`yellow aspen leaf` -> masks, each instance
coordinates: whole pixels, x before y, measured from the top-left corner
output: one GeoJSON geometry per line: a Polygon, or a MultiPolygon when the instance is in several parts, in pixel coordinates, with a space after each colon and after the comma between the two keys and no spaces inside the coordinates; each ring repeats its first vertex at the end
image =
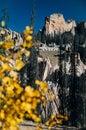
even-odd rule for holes
{"type": "Polygon", "coordinates": [[[15,120],[11,120],[11,126],[15,126],[16,125],[16,121],[15,120]]]}
{"type": "Polygon", "coordinates": [[[24,34],[25,36],[29,35],[33,33],[32,28],[30,26],[26,26],[25,31],[24,29],[24,34]]]}
{"type": "Polygon", "coordinates": [[[24,101],[22,104],[21,102],[21,107],[22,109],[26,107],[26,103],[24,101]]]}
{"type": "Polygon", "coordinates": [[[5,75],[4,73],[0,72],[0,79],[3,79],[5,75]]]}
{"type": "Polygon", "coordinates": [[[0,93],[0,98],[4,99],[5,98],[3,94],[0,93]]]}
{"type": "Polygon", "coordinates": [[[21,103],[21,102],[18,98],[16,102],[17,105],[21,103]]]}
{"type": "Polygon", "coordinates": [[[5,37],[5,40],[11,40],[11,35],[9,35],[5,37]]]}
{"type": "Polygon", "coordinates": [[[31,41],[32,39],[32,37],[33,36],[29,35],[26,37],[26,41],[31,41]]]}
{"type": "Polygon", "coordinates": [[[18,73],[12,70],[12,72],[11,70],[9,74],[12,78],[13,77],[17,78],[18,77],[18,73]]]}
{"type": "Polygon", "coordinates": [[[58,123],[56,124],[62,125],[62,121],[64,121],[62,119],[58,119],[56,122],[58,123]]]}
{"type": "Polygon", "coordinates": [[[7,93],[10,94],[11,94],[13,90],[12,89],[12,88],[8,86],[7,89],[7,93]]]}
{"type": "Polygon", "coordinates": [[[16,94],[19,95],[23,90],[23,88],[21,87],[16,90],[16,94]]]}
{"type": "Polygon", "coordinates": [[[24,35],[28,35],[29,34],[31,29],[30,26],[26,26],[25,30],[24,31],[24,35]]]}
{"type": "Polygon", "coordinates": [[[25,31],[30,32],[31,29],[30,26],[26,26],[25,31]]]}
{"type": "Polygon", "coordinates": [[[57,124],[56,121],[52,121],[50,125],[51,127],[56,125],[57,124]]]}
{"type": "Polygon", "coordinates": [[[5,117],[5,115],[4,110],[1,110],[0,115],[0,119],[4,119],[5,117]]]}
{"type": "Polygon", "coordinates": [[[30,103],[26,103],[25,108],[27,111],[31,109],[32,109],[32,105],[30,103]]]}
{"type": "Polygon", "coordinates": [[[2,72],[5,71],[11,71],[12,69],[9,64],[8,62],[7,62],[3,64],[2,68],[2,72]]]}
{"type": "Polygon", "coordinates": [[[43,128],[42,127],[37,125],[36,128],[36,130],[43,130],[43,128]]]}
{"type": "Polygon", "coordinates": [[[25,88],[25,92],[32,93],[33,92],[33,88],[30,86],[26,86],[25,88]]]}
{"type": "Polygon", "coordinates": [[[2,127],[2,122],[0,122],[0,127],[2,127]]]}
{"type": "Polygon", "coordinates": [[[4,61],[5,59],[6,61],[6,57],[0,54],[0,60],[4,61]]]}
{"type": "Polygon", "coordinates": [[[36,97],[40,97],[40,94],[38,90],[34,90],[33,96],[36,97]]]}
{"type": "Polygon", "coordinates": [[[2,130],[7,130],[7,128],[3,128],[2,130]]]}
{"type": "Polygon", "coordinates": [[[24,41],[22,45],[24,48],[27,46],[27,43],[24,41]]]}
{"type": "Polygon", "coordinates": [[[34,44],[32,42],[28,42],[26,46],[27,48],[31,48],[34,44]]]}
{"type": "Polygon", "coordinates": [[[22,46],[25,48],[31,48],[34,44],[33,43],[29,41],[30,42],[23,42],[22,46]]]}
{"type": "Polygon", "coordinates": [[[0,46],[3,45],[3,41],[0,41],[0,46]]]}
{"type": "Polygon", "coordinates": [[[35,80],[35,84],[40,85],[40,81],[39,80],[35,80]]]}
{"type": "Polygon", "coordinates": [[[48,88],[46,82],[41,81],[40,84],[41,89],[45,92],[48,92],[48,88]]]}
{"type": "Polygon", "coordinates": [[[3,29],[1,29],[0,34],[4,35],[5,34],[5,30],[3,29]]]}
{"type": "Polygon", "coordinates": [[[25,63],[24,65],[24,62],[19,59],[17,59],[16,62],[15,69],[19,71],[23,66],[24,68],[25,63]]]}
{"type": "Polygon", "coordinates": [[[0,87],[0,91],[3,91],[3,87],[1,85],[0,87]]]}
{"type": "Polygon", "coordinates": [[[64,119],[66,117],[64,115],[59,114],[58,113],[57,118],[61,119],[64,119]]]}
{"type": "Polygon", "coordinates": [[[27,56],[30,56],[30,51],[26,51],[24,54],[27,56]]]}
{"type": "Polygon", "coordinates": [[[12,79],[6,76],[6,77],[3,78],[2,81],[3,84],[11,84],[12,80],[12,79]]]}
{"type": "Polygon", "coordinates": [[[1,26],[4,27],[5,27],[6,24],[4,20],[1,21],[1,26]]]}
{"type": "Polygon", "coordinates": [[[38,115],[34,114],[32,114],[32,119],[37,123],[41,121],[41,119],[38,115]]]}
{"type": "Polygon", "coordinates": [[[51,91],[50,90],[49,95],[50,99],[53,100],[54,100],[55,97],[53,92],[51,91]]]}
{"type": "Polygon", "coordinates": [[[64,116],[64,119],[67,121],[68,120],[68,116],[64,116]]]}
{"type": "Polygon", "coordinates": [[[3,43],[2,47],[5,51],[10,49],[11,48],[15,47],[14,46],[14,41],[12,39],[10,42],[6,41],[3,43]]]}

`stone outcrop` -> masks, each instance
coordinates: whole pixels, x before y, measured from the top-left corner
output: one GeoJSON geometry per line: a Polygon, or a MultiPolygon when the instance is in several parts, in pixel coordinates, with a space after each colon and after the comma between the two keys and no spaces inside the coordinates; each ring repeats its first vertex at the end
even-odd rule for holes
{"type": "Polygon", "coordinates": [[[66,22],[62,14],[54,14],[50,15],[50,18],[46,17],[45,20],[45,26],[44,24],[45,28],[45,31],[46,35],[49,34],[55,35],[53,34],[57,33],[55,34],[60,34],[61,32],[61,34],[67,31],[67,32],[71,30],[75,27],[76,27],[76,24],[74,20],[69,20],[66,22]]]}
{"type": "Polygon", "coordinates": [[[10,39],[14,40],[15,44],[14,50],[18,49],[23,42],[23,39],[20,33],[13,31],[10,29],[4,29],[0,27],[0,41],[4,40],[10,40],[10,39]],[[8,38],[9,39],[7,39],[7,38],[8,38]]]}

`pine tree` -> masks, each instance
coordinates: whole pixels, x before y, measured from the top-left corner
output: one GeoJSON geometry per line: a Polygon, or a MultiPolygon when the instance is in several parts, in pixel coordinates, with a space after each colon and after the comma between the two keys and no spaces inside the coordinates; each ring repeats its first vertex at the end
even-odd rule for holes
{"type": "MultiPolygon", "coordinates": [[[[26,57],[24,57],[24,60],[30,61],[28,62],[27,63],[24,68],[23,67],[20,73],[20,77],[21,83],[23,86],[24,87],[29,84],[30,85],[34,87],[35,88],[36,88],[35,81],[36,78],[37,80],[37,52],[35,46],[36,45],[34,45],[34,46],[29,49],[28,51],[30,51],[30,55],[29,59],[26,59],[26,57]]],[[[32,38],[33,43],[35,44],[34,32],[34,0],[33,1],[32,10],[31,15],[31,19],[30,23],[31,21],[30,25],[32,28],[33,33],[32,34],[33,40],[32,38]]]]}
{"type": "Polygon", "coordinates": [[[62,70],[62,49],[61,51],[62,46],[63,42],[62,44],[62,39],[61,34],[59,34],[60,44],[60,48],[59,61],[59,82],[60,88],[59,95],[61,102],[60,111],[63,116],[64,114],[64,97],[63,84],[63,77],[62,73],[63,75],[62,70]]]}
{"type": "MultiPolygon", "coordinates": [[[[37,67],[37,51],[34,45],[30,50],[30,60],[29,69],[30,67],[29,71],[27,68],[28,76],[29,81],[28,79],[29,84],[35,88],[36,88],[35,81],[36,78],[37,80],[37,70],[38,72],[37,67]]],[[[35,18],[35,0],[33,0],[33,1],[32,5],[33,3],[32,7],[31,18],[31,25],[33,29],[33,35],[32,33],[33,38],[33,42],[35,45],[35,41],[34,34],[35,30],[34,26],[35,20],[34,22],[35,18]]]]}
{"type": "Polygon", "coordinates": [[[76,122],[77,117],[76,106],[76,67],[75,62],[76,58],[75,60],[76,51],[76,47],[75,36],[74,37],[72,48],[71,59],[71,80],[70,93],[70,121],[72,126],[77,126],[77,120],[76,122]]]}

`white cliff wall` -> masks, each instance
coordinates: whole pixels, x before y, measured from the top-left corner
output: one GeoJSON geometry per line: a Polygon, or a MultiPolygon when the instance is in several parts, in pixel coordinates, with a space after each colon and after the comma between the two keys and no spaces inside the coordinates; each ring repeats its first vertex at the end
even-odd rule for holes
{"type": "Polygon", "coordinates": [[[46,34],[50,34],[54,35],[54,33],[59,34],[59,33],[63,33],[63,32],[72,30],[72,28],[76,26],[76,24],[74,20],[69,20],[66,22],[62,14],[53,14],[49,16],[51,17],[49,18],[47,17],[45,21],[46,34]]]}

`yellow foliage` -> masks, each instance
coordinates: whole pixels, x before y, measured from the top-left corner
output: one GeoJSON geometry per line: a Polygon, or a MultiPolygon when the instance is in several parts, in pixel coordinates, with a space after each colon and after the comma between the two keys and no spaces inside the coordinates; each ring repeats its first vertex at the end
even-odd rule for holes
{"type": "Polygon", "coordinates": [[[6,24],[4,20],[1,21],[1,26],[4,27],[5,27],[6,24]]]}
{"type": "Polygon", "coordinates": [[[4,29],[1,29],[0,34],[4,35],[5,33],[4,29]]]}
{"type": "Polygon", "coordinates": [[[54,100],[55,98],[54,94],[51,90],[49,93],[49,95],[51,100],[54,100]]]}
{"type": "Polygon", "coordinates": [[[22,61],[18,59],[17,58],[15,62],[16,62],[14,69],[19,71],[20,69],[24,67],[24,65],[23,61],[22,61]]]}
{"type": "Polygon", "coordinates": [[[32,42],[25,42],[27,41],[23,42],[23,45],[21,45],[25,48],[30,48],[34,45],[33,44],[32,42]]]}
{"type": "Polygon", "coordinates": [[[36,129],[37,130],[41,130],[44,129],[40,126],[37,126],[36,129]]]}
{"type": "Polygon", "coordinates": [[[31,41],[32,39],[32,35],[31,37],[30,35],[26,37],[26,41],[31,41]]]}
{"type": "Polygon", "coordinates": [[[2,48],[6,51],[14,47],[14,41],[12,39],[9,43],[9,41],[4,41],[2,45],[2,48]]]}
{"type": "Polygon", "coordinates": [[[3,41],[0,41],[0,45],[4,44],[3,43],[3,41]]]}
{"type": "Polygon", "coordinates": [[[11,41],[11,35],[9,35],[5,37],[5,40],[9,41],[10,39],[11,41]]]}
{"type": "Polygon", "coordinates": [[[18,72],[17,72],[13,70],[9,72],[9,76],[13,78],[15,80],[19,79],[18,78],[18,72]]]}
{"type": "Polygon", "coordinates": [[[44,91],[44,92],[48,92],[48,88],[46,82],[36,80],[35,82],[38,86],[39,84],[40,89],[44,91]]]}
{"type": "Polygon", "coordinates": [[[1,110],[0,115],[0,119],[4,119],[5,117],[5,115],[4,110],[1,110]]]}
{"type": "Polygon", "coordinates": [[[0,54],[0,61],[2,61],[6,60],[6,57],[4,55],[0,54]]]}
{"type": "MultiPolygon", "coordinates": [[[[1,42],[3,41],[0,42],[0,47],[4,50],[5,54],[0,54],[0,130],[19,130],[18,125],[19,124],[23,121],[25,117],[28,119],[30,119],[38,123],[39,122],[41,122],[41,118],[40,115],[37,114],[37,107],[40,102],[44,107],[46,104],[46,94],[48,91],[47,85],[46,82],[36,80],[35,83],[37,85],[37,89],[35,89],[31,86],[28,84],[24,89],[20,84],[21,82],[19,78],[19,73],[21,69],[25,66],[25,62],[24,64],[22,56],[23,54],[27,57],[31,56],[30,55],[30,51],[28,51],[28,48],[30,48],[34,45],[32,41],[32,28],[28,26],[27,26],[24,31],[24,40],[17,53],[10,53],[10,49],[13,49],[15,44],[10,35],[6,37],[5,41],[1,42]]],[[[53,116],[45,123],[51,127],[55,125],[56,124],[62,124],[63,119],[64,120],[67,120],[67,116],[63,117],[65,116],[60,115],[56,116],[55,115],[53,116]]],[[[54,100],[54,96],[52,92],[50,94],[50,98],[54,100]]],[[[0,33],[4,34],[5,33],[3,29],[0,33]]],[[[43,128],[39,127],[36,129],[40,130],[43,128]]],[[[1,25],[4,27],[5,26],[5,22],[1,25]]]]}
{"type": "Polygon", "coordinates": [[[26,26],[25,30],[24,31],[24,36],[31,35],[32,35],[33,32],[31,27],[30,26],[26,26]]]}
{"type": "Polygon", "coordinates": [[[25,56],[30,56],[30,51],[26,51],[24,52],[25,56]]]}
{"type": "Polygon", "coordinates": [[[12,69],[9,64],[8,62],[4,63],[3,62],[2,68],[2,72],[7,71],[11,71],[12,69]]]}
{"type": "Polygon", "coordinates": [[[0,79],[3,79],[5,75],[3,72],[0,72],[0,79]]]}
{"type": "Polygon", "coordinates": [[[67,121],[68,119],[68,117],[66,116],[64,116],[60,114],[56,115],[52,115],[51,118],[49,118],[46,122],[46,126],[47,124],[49,129],[50,129],[54,126],[58,124],[61,125],[62,125],[63,121],[67,121]]]}
{"type": "MultiPolygon", "coordinates": [[[[32,47],[34,45],[32,42],[32,28],[28,26],[27,26],[24,32],[24,41],[20,47],[18,53],[10,53],[10,49],[13,49],[14,47],[14,41],[12,40],[10,35],[5,38],[5,41],[1,42],[0,43],[1,48],[6,52],[5,56],[4,54],[0,54],[0,93],[0,130],[18,130],[18,129],[17,125],[21,123],[24,119],[25,117],[29,119],[33,120],[38,123],[39,122],[41,122],[41,117],[37,114],[37,110],[36,110],[39,103],[45,100],[45,95],[43,99],[43,94],[47,92],[47,84],[39,81],[40,84],[39,85],[38,89],[34,89],[32,86],[28,85],[24,88],[20,85],[19,74],[20,70],[25,66],[25,62],[24,64],[22,57],[23,53],[26,57],[29,57],[30,55],[30,51],[28,51],[28,48],[32,47]]],[[[2,33],[3,35],[4,33],[4,29],[2,33]]]]}

